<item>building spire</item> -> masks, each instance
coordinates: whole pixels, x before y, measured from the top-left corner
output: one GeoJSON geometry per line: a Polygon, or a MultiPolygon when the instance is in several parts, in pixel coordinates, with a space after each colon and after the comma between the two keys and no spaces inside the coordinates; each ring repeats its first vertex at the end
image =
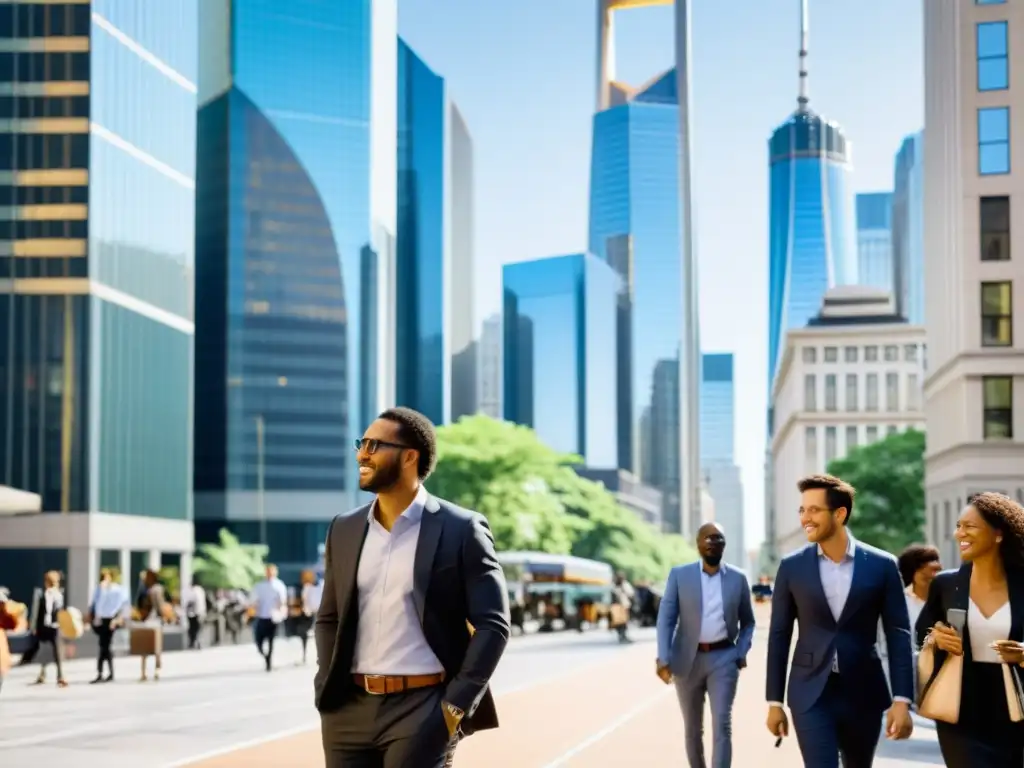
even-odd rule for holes
{"type": "Polygon", "coordinates": [[[801,4],[800,21],[799,79],[798,107],[800,111],[806,111],[809,100],[808,89],[808,76],[807,65],[809,32],[808,27],[808,0],[800,0],[801,4]]]}

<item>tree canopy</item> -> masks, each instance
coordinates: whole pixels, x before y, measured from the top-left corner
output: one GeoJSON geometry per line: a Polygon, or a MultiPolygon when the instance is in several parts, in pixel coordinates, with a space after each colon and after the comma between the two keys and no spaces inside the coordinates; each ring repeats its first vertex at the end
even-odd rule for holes
{"type": "Polygon", "coordinates": [[[829,464],[828,472],[850,483],[856,490],[854,509],[850,521],[850,530],[860,540],[897,555],[906,545],[924,540],[924,466],[925,434],[915,429],[890,435],[880,441],[854,449],[848,455],[829,464]]]}
{"type": "Polygon", "coordinates": [[[530,428],[477,415],[438,429],[439,466],[426,484],[430,491],[456,504],[480,512],[488,518],[498,550],[523,550],[574,555],[607,562],[633,579],[663,580],[672,566],[695,559],[695,553],[680,536],[663,534],[622,506],[604,486],[578,476],[572,467],[581,461],[579,457],[558,452],[543,444],[530,428]]]}
{"type": "Polygon", "coordinates": [[[220,529],[219,534],[219,544],[203,543],[198,546],[196,556],[193,561],[193,574],[198,581],[205,589],[251,589],[253,585],[263,577],[264,561],[269,549],[264,545],[255,545],[241,544],[238,538],[226,529],[220,529]]]}

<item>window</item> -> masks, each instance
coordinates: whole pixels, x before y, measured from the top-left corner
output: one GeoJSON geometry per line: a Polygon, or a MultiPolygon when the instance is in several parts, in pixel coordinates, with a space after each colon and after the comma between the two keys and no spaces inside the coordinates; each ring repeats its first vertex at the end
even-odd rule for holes
{"type": "Polygon", "coordinates": [[[977,67],[977,87],[979,91],[1004,90],[1009,86],[1007,21],[982,22],[976,25],[977,67]]]}
{"type": "Polygon", "coordinates": [[[983,394],[983,433],[984,439],[1009,439],[1013,437],[1013,410],[1012,389],[1013,379],[1009,376],[991,376],[982,378],[983,394]]]}
{"type": "Polygon", "coordinates": [[[975,0],[975,4],[978,5],[999,4],[1003,4],[1007,2],[1007,0],[975,0]]]}
{"type": "Polygon", "coordinates": [[[889,425],[886,430],[887,436],[895,435],[898,431],[898,427],[894,425],[889,425]]]}
{"type": "Polygon", "coordinates": [[[889,412],[895,412],[899,410],[899,377],[898,373],[891,372],[886,374],[886,410],[889,412]]]}
{"type": "Polygon", "coordinates": [[[981,345],[987,347],[1004,347],[1012,345],[1012,284],[1008,281],[990,282],[981,284],[981,345]]]}
{"type": "Polygon", "coordinates": [[[879,405],[878,378],[878,374],[874,373],[870,373],[866,375],[866,400],[865,409],[868,411],[878,411],[879,405]]]}
{"type": "Polygon", "coordinates": [[[886,345],[884,349],[884,360],[887,362],[896,362],[899,358],[899,351],[897,345],[886,345]]]}
{"type": "Polygon", "coordinates": [[[802,347],[802,358],[804,363],[810,363],[812,364],[816,362],[816,347],[802,347]]]}
{"type": "Polygon", "coordinates": [[[916,344],[908,344],[904,346],[904,360],[907,362],[916,362],[918,357],[918,348],[916,344]]]}
{"type": "Polygon", "coordinates": [[[837,387],[835,374],[828,374],[825,378],[825,411],[837,411],[837,387]]]}
{"type": "Polygon", "coordinates": [[[878,427],[874,425],[866,427],[866,440],[867,444],[870,444],[876,442],[878,437],[878,427]]]}
{"type": "Polygon", "coordinates": [[[826,466],[836,458],[837,454],[837,429],[833,426],[828,426],[825,430],[825,460],[826,466]]]}
{"type": "Polygon", "coordinates": [[[854,346],[848,346],[844,348],[844,358],[845,362],[850,363],[856,363],[858,358],[858,348],[854,346]]]}
{"type": "Polygon", "coordinates": [[[838,361],[838,347],[824,347],[824,361],[826,362],[833,363],[838,361]]]}
{"type": "Polygon", "coordinates": [[[850,412],[854,412],[858,410],[858,374],[846,374],[845,390],[845,400],[846,410],[850,412]]]}
{"type": "Polygon", "coordinates": [[[980,257],[982,261],[1005,261],[1010,259],[1010,200],[1008,196],[980,197],[979,204],[979,215],[981,236],[980,249],[980,257]]]}
{"type": "Polygon", "coordinates": [[[910,373],[907,377],[906,408],[911,411],[918,411],[921,407],[921,389],[919,381],[919,376],[915,373],[910,373]]]}
{"type": "Polygon", "coordinates": [[[846,452],[848,453],[858,447],[858,428],[854,424],[846,427],[845,433],[846,447],[846,452]]]}
{"type": "Polygon", "coordinates": [[[985,175],[1010,173],[1009,121],[1009,107],[994,107],[992,108],[978,108],[979,174],[985,175]]]}
{"type": "Polygon", "coordinates": [[[812,474],[818,471],[818,461],[817,432],[816,427],[810,426],[805,428],[805,471],[812,474]]]}
{"type": "Polygon", "coordinates": [[[873,345],[865,346],[864,353],[864,358],[865,362],[876,362],[878,359],[878,347],[873,345]]]}
{"type": "Polygon", "coordinates": [[[804,411],[816,411],[816,378],[814,374],[806,374],[804,378],[804,411]]]}

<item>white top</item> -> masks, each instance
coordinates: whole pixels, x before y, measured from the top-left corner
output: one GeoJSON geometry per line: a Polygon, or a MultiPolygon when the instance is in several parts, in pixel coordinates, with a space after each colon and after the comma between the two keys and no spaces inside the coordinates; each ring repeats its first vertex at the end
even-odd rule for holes
{"type": "Polygon", "coordinates": [[[301,595],[302,608],[304,615],[313,616],[317,613],[322,598],[323,588],[323,582],[321,581],[315,584],[307,584],[303,585],[301,595]]]}
{"type": "Polygon", "coordinates": [[[254,586],[249,602],[255,606],[256,618],[263,619],[269,619],[276,623],[283,621],[286,615],[288,602],[287,589],[282,581],[276,577],[272,579],[265,579],[254,586]]]}
{"type": "Polygon", "coordinates": [[[999,655],[990,646],[993,642],[1009,639],[1011,627],[1011,613],[1010,606],[1008,601],[988,618],[987,620],[971,598],[968,611],[967,622],[970,638],[973,661],[983,663],[1002,663],[999,655]]]}
{"type": "Polygon", "coordinates": [[[395,521],[390,532],[377,521],[374,514],[375,504],[370,507],[369,524],[358,565],[357,580],[359,618],[351,671],[357,674],[409,675],[430,674],[443,671],[443,667],[427,642],[416,610],[414,598],[414,564],[423,514],[435,514],[424,510],[428,497],[422,485],[414,501],[395,521]]]}
{"type": "Polygon", "coordinates": [[[715,643],[729,638],[724,611],[723,588],[723,578],[721,568],[715,574],[710,574],[701,567],[701,579],[702,617],[698,643],[715,643]]]}

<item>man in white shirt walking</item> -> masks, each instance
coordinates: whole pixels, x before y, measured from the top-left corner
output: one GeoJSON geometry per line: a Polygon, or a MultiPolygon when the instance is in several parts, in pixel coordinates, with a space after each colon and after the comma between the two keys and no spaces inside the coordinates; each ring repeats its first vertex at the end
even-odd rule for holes
{"type": "Polygon", "coordinates": [[[274,641],[279,625],[287,615],[288,601],[287,588],[279,578],[277,566],[269,563],[265,570],[265,579],[254,586],[249,603],[255,607],[254,639],[258,649],[264,658],[267,672],[271,672],[274,641]]]}
{"type": "Polygon", "coordinates": [[[94,591],[89,610],[90,624],[98,637],[99,649],[97,660],[97,675],[92,684],[112,682],[114,678],[114,667],[111,647],[116,630],[123,624],[130,610],[129,598],[125,589],[113,579],[113,570],[103,567],[100,572],[100,580],[94,591]],[[105,677],[103,673],[105,664],[108,671],[105,677]]]}

